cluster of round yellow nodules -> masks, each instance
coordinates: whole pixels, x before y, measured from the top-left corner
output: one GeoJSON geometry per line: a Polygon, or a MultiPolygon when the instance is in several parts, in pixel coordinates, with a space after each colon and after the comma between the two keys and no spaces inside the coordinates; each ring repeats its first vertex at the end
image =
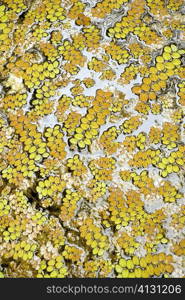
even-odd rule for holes
{"type": "Polygon", "coordinates": [[[110,113],[108,109],[112,99],[112,93],[107,91],[106,92],[100,89],[96,91],[96,95],[95,98],[92,103],[92,107],[90,107],[84,117],[82,117],[80,121],[80,125],[75,131],[74,137],[73,137],[69,140],[70,144],[75,145],[73,146],[78,145],[79,148],[84,148],[87,146],[91,145],[93,139],[99,134],[99,130],[100,126],[104,124],[106,120],[106,118],[109,114],[110,113]]]}
{"type": "Polygon", "coordinates": [[[54,84],[49,81],[45,81],[42,87],[36,90],[36,94],[35,95],[36,99],[33,99],[31,102],[32,106],[33,104],[34,106],[39,104],[40,106],[41,102],[42,102],[51,97],[55,96],[56,92],[55,91],[56,88],[54,84]]]}
{"type": "Polygon", "coordinates": [[[23,77],[25,85],[30,89],[37,87],[41,84],[41,82],[49,78],[50,80],[55,78],[59,73],[60,72],[58,67],[59,63],[58,62],[54,57],[53,62],[49,63],[48,61],[44,61],[43,63],[35,63],[26,69],[24,74],[23,77]]]}
{"type": "Polygon", "coordinates": [[[123,107],[123,102],[121,98],[119,101],[119,99],[115,101],[114,100],[110,108],[110,111],[113,113],[118,113],[119,111],[119,113],[122,111],[123,107]]]}
{"type": "Polygon", "coordinates": [[[95,17],[103,19],[104,18],[114,10],[117,10],[121,8],[123,4],[128,2],[128,0],[114,0],[110,1],[106,0],[102,0],[102,1],[97,3],[91,10],[92,16],[95,17]]]}
{"type": "Polygon", "coordinates": [[[136,136],[132,135],[130,136],[126,136],[123,142],[122,143],[122,144],[127,151],[132,153],[136,148],[136,136]]]}
{"type": "Polygon", "coordinates": [[[106,54],[108,54],[110,55],[112,60],[116,60],[115,61],[119,63],[117,64],[122,64],[127,63],[130,57],[128,50],[124,49],[119,45],[113,42],[109,42],[111,43],[107,46],[106,46],[105,50],[106,54]]]}
{"type": "Polygon", "coordinates": [[[153,103],[155,104],[152,104],[151,109],[152,114],[157,115],[161,113],[161,105],[157,103],[153,103]]]}
{"type": "Polygon", "coordinates": [[[169,181],[165,181],[164,184],[161,185],[158,190],[159,194],[162,196],[164,201],[167,202],[174,202],[178,199],[183,197],[184,196],[180,193],[178,191],[169,181]]]}
{"type": "Polygon", "coordinates": [[[66,221],[70,221],[75,215],[75,213],[78,207],[78,203],[81,198],[81,194],[79,192],[73,191],[69,189],[66,189],[64,198],[61,199],[62,203],[62,204],[60,207],[60,214],[59,216],[61,220],[65,222],[66,221]]]}
{"type": "Polygon", "coordinates": [[[130,6],[127,15],[122,17],[122,19],[114,24],[114,27],[109,28],[107,33],[110,37],[118,39],[126,39],[128,34],[132,33],[138,36],[140,40],[144,41],[145,43],[150,45],[151,44],[156,43],[160,41],[160,38],[157,33],[153,30],[141,20],[142,14],[144,13],[145,9],[145,1],[139,1],[135,0],[130,6]]]}
{"type": "Polygon", "coordinates": [[[183,119],[184,118],[184,114],[182,109],[178,109],[174,111],[171,115],[172,120],[176,123],[180,123],[183,119]]]}
{"type": "Polygon", "coordinates": [[[79,262],[79,260],[80,260],[83,253],[83,250],[81,248],[74,246],[69,245],[65,245],[64,251],[62,252],[62,256],[67,260],[71,260],[73,262],[79,262]]]}
{"type": "Polygon", "coordinates": [[[45,66],[49,67],[47,68],[50,72],[57,68],[58,66],[59,62],[55,59],[58,59],[59,57],[58,49],[52,44],[49,42],[41,42],[40,45],[40,49],[44,55],[45,56],[47,57],[48,61],[45,61],[49,64],[45,66]],[[55,62],[55,66],[54,64],[55,62]]]}
{"type": "MultiPolygon", "coordinates": [[[[37,132],[34,140],[32,136],[31,136],[26,139],[26,138],[22,137],[22,141],[24,142],[24,149],[28,154],[29,158],[29,161],[27,161],[28,159],[26,158],[25,157],[25,162],[29,164],[31,163],[29,162],[38,162],[42,160],[43,158],[47,158],[49,155],[46,142],[42,140],[42,136],[38,131],[38,134],[37,132]]],[[[31,166],[30,169],[32,169],[31,166]]]]}
{"type": "Polygon", "coordinates": [[[125,120],[121,126],[120,125],[120,129],[124,132],[122,133],[129,134],[136,130],[141,124],[142,123],[139,116],[134,116],[129,119],[125,120]]]}
{"type": "Polygon", "coordinates": [[[68,136],[72,136],[74,133],[76,128],[79,126],[81,118],[81,114],[77,112],[73,111],[69,113],[66,118],[63,124],[63,131],[66,132],[68,136]]]}
{"type": "Polygon", "coordinates": [[[73,4],[70,9],[68,13],[68,17],[72,19],[76,19],[79,14],[83,13],[85,9],[85,5],[82,1],[78,0],[73,0],[72,3],[73,4]]]}
{"type": "Polygon", "coordinates": [[[105,153],[110,154],[112,154],[116,152],[119,146],[119,143],[114,141],[117,139],[117,138],[120,132],[115,126],[113,126],[104,131],[100,137],[99,141],[101,146],[103,147],[105,153]]]}
{"type": "Polygon", "coordinates": [[[144,56],[145,54],[146,56],[149,52],[149,49],[147,47],[143,47],[142,45],[137,42],[132,42],[134,43],[130,43],[128,47],[128,48],[131,52],[135,59],[137,59],[144,56]]]}
{"type": "Polygon", "coordinates": [[[36,25],[32,34],[34,38],[34,40],[36,39],[38,41],[42,40],[42,38],[44,38],[48,37],[48,33],[46,32],[45,28],[40,27],[42,26],[37,25],[37,27],[36,25]]]}
{"type": "MultiPolygon", "coordinates": [[[[184,127],[182,123],[183,113],[181,106],[185,105],[183,78],[185,74],[183,69],[184,51],[179,41],[176,45],[166,39],[178,30],[183,37],[183,24],[177,13],[182,1],[169,0],[166,7],[163,0],[135,0],[131,2],[127,0],[102,0],[90,9],[90,13],[100,18],[104,18],[127,2],[126,14],[107,31],[111,39],[105,39],[101,21],[94,25],[94,19],[90,18],[88,5],[79,0],[71,0],[68,7],[63,7],[60,0],[46,0],[24,9],[24,0],[3,0],[4,5],[0,5],[0,51],[3,55],[1,59],[0,68],[2,80],[2,97],[1,101],[5,122],[0,121],[1,185],[0,190],[3,191],[6,184],[10,189],[7,193],[3,192],[0,199],[0,229],[2,236],[1,254],[4,265],[0,269],[0,277],[14,276],[61,277],[82,275],[96,277],[169,277],[174,276],[171,258],[165,254],[138,257],[132,255],[140,253],[140,245],[148,254],[158,252],[162,243],[175,257],[184,255],[184,242],[182,238],[172,243],[163,227],[168,214],[165,215],[165,206],[149,214],[145,209],[145,200],[157,194],[166,204],[179,207],[182,197],[179,186],[172,184],[173,176],[157,184],[155,176],[151,177],[153,171],[143,169],[151,166],[160,170],[158,176],[165,177],[171,173],[180,179],[184,164],[184,149],[181,142],[184,127]],[[90,77],[78,79],[77,73],[84,67],[99,72],[99,80],[116,80],[119,85],[130,83],[140,75],[143,79],[141,85],[135,85],[132,90],[139,98],[126,100],[117,97],[119,91],[108,92],[110,84],[103,90],[95,90],[95,95],[91,100],[88,95],[92,94],[91,88],[95,86],[94,73],[90,71],[90,77]],[[166,121],[157,127],[149,128],[149,134],[135,132],[149,114],[167,116],[166,121]],[[42,117],[54,113],[61,124],[45,130],[43,134],[37,130],[42,117]],[[6,79],[12,74],[25,89],[6,83],[6,79]],[[122,71],[121,78],[117,78],[115,68],[117,64],[128,64],[122,71]],[[69,182],[68,190],[58,189],[65,176],[69,182]],[[72,97],[65,95],[58,99],[66,87],[72,97]],[[119,154],[127,157],[123,164],[117,159],[119,154]],[[120,187],[116,186],[118,173],[123,181],[120,187]],[[163,35],[166,46],[159,50],[163,35]],[[110,232],[110,240],[114,242],[109,249],[109,238],[105,232],[110,232]],[[137,40],[133,39],[126,39],[129,34],[137,36],[137,40]],[[67,146],[73,155],[66,158],[67,146]],[[34,205],[35,201],[42,207],[39,212],[34,205]],[[95,215],[90,210],[95,205],[98,209],[95,215]],[[29,234],[35,237],[32,242],[26,238],[29,234]],[[124,46],[116,41],[125,38],[124,46]],[[174,16],[171,21],[165,17],[169,14],[174,16]],[[73,19],[65,22],[60,24],[65,17],[73,19]],[[159,22],[153,27],[154,16],[159,22]],[[141,235],[145,240],[144,244],[138,239],[141,235]],[[89,151],[90,156],[84,157],[85,151],[89,151]],[[145,43],[145,47],[139,43],[138,38],[145,43]],[[31,97],[30,105],[23,107],[31,97]],[[162,35],[158,36],[159,23],[162,35]],[[68,39],[63,41],[66,30],[68,39]],[[130,234],[121,236],[128,229],[130,234]],[[120,129],[114,124],[120,124],[123,118],[120,129]],[[77,263],[77,268],[73,268],[73,262],[77,263]],[[125,256],[118,261],[124,251],[125,256]],[[152,15],[145,14],[147,9],[152,15]],[[87,51],[91,56],[85,57],[87,51]]],[[[184,221],[184,208],[176,210],[170,226],[182,232],[184,221]]]]}
{"type": "Polygon", "coordinates": [[[92,99],[93,101],[93,97],[89,96],[86,96],[82,94],[80,95],[75,96],[72,100],[72,104],[75,106],[78,106],[82,108],[85,107],[89,107],[91,104],[92,99]]]}
{"type": "Polygon", "coordinates": [[[50,259],[51,260],[41,260],[37,276],[37,278],[65,278],[68,274],[68,273],[67,269],[64,263],[63,256],[61,255],[59,255],[55,257],[50,259]]]}
{"type": "Polygon", "coordinates": [[[47,220],[47,214],[41,211],[36,212],[34,215],[31,216],[32,221],[38,225],[43,225],[47,220]]]}
{"type": "Polygon", "coordinates": [[[184,97],[185,93],[185,81],[184,81],[178,84],[179,91],[178,92],[179,99],[179,103],[183,106],[185,106],[185,95],[184,97]]]}
{"type": "MultiPolygon", "coordinates": [[[[22,153],[17,153],[12,159],[11,165],[10,165],[2,171],[2,177],[8,179],[8,181],[16,184],[16,185],[21,183],[20,182],[19,180],[23,180],[23,178],[28,177],[33,177],[35,172],[39,170],[38,165],[37,167],[36,162],[38,157],[40,161],[42,157],[39,154],[39,157],[36,156],[32,157],[33,156],[29,157],[28,156],[25,152],[22,153]]],[[[30,151],[29,154],[31,154],[30,151]]]]}
{"type": "Polygon", "coordinates": [[[88,184],[87,186],[90,190],[89,200],[93,202],[95,201],[106,194],[106,184],[103,182],[98,181],[94,179],[92,179],[88,184]]]}
{"type": "Polygon", "coordinates": [[[2,100],[1,100],[3,104],[3,107],[5,110],[9,109],[16,110],[18,107],[18,109],[24,106],[27,102],[27,94],[25,93],[16,93],[18,94],[13,94],[5,96],[2,100]]]}
{"type": "Polygon", "coordinates": [[[96,278],[97,276],[97,272],[99,268],[99,261],[95,260],[88,260],[84,262],[84,266],[85,274],[87,277],[96,278]]]}
{"type": "Polygon", "coordinates": [[[83,28],[83,31],[85,39],[85,45],[86,45],[88,49],[94,49],[98,48],[99,44],[100,46],[101,35],[100,30],[97,26],[93,25],[91,26],[90,26],[83,28]]]}
{"type": "Polygon", "coordinates": [[[67,166],[69,170],[70,171],[71,171],[74,176],[83,176],[87,171],[87,169],[83,163],[80,159],[80,157],[77,153],[73,158],[69,158],[67,161],[67,166]]]}
{"type": "Polygon", "coordinates": [[[51,0],[53,1],[44,0],[43,4],[45,4],[45,8],[46,18],[52,23],[58,21],[63,21],[66,17],[65,13],[66,13],[64,8],[61,6],[61,2],[58,0],[51,0]]]}
{"type": "Polygon", "coordinates": [[[4,149],[5,150],[9,143],[8,144],[8,139],[5,137],[3,133],[1,133],[0,136],[1,140],[0,145],[0,153],[3,153],[4,149]]]}
{"type": "Polygon", "coordinates": [[[84,89],[83,86],[81,86],[80,82],[79,82],[75,83],[75,84],[70,90],[72,95],[74,96],[78,96],[83,93],[84,89]]]}
{"type": "Polygon", "coordinates": [[[129,223],[129,217],[127,211],[126,205],[123,197],[123,193],[118,189],[119,190],[114,189],[110,189],[110,194],[107,200],[108,200],[110,215],[109,221],[115,225],[118,230],[122,227],[126,227],[129,223]]]}
{"type": "Polygon", "coordinates": [[[86,218],[84,221],[82,227],[81,225],[79,229],[80,231],[80,236],[85,239],[86,243],[86,245],[90,247],[92,251],[92,254],[95,255],[102,256],[104,253],[109,247],[109,243],[108,238],[107,236],[102,234],[101,231],[100,227],[99,227],[94,224],[94,220],[91,218],[86,218]]]}
{"type": "Polygon", "coordinates": [[[185,1],[181,0],[177,2],[174,0],[169,0],[167,6],[167,8],[173,11],[178,11],[181,7],[182,5],[183,7],[184,2],[185,1]]]}
{"type": "Polygon", "coordinates": [[[72,100],[72,98],[71,98],[66,95],[62,95],[58,101],[58,103],[56,113],[55,113],[59,122],[63,122],[65,118],[65,113],[70,106],[70,104],[72,100]]]}
{"type": "Polygon", "coordinates": [[[86,88],[90,88],[94,86],[95,84],[95,83],[94,79],[90,78],[91,77],[87,77],[82,80],[82,81],[84,84],[86,88]]]}
{"type": "Polygon", "coordinates": [[[87,146],[91,145],[92,141],[99,133],[98,128],[99,130],[100,125],[95,121],[93,120],[95,117],[95,115],[88,113],[80,120],[80,126],[77,128],[75,130],[74,136],[69,140],[70,144],[75,145],[73,146],[78,145],[78,147],[83,149],[84,148],[87,146]]]}
{"type": "Polygon", "coordinates": [[[91,172],[94,176],[95,179],[99,181],[103,180],[104,181],[111,180],[112,178],[112,173],[116,166],[116,161],[114,158],[110,157],[111,158],[105,157],[100,157],[99,159],[91,160],[89,164],[89,168],[91,172]]]}
{"type": "Polygon", "coordinates": [[[59,52],[67,62],[64,66],[64,69],[72,75],[76,75],[80,70],[79,66],[80,67],[83,67],[85,62],[85,58],[81,52],[79,51],[81,50],[76,49],[72,43],[70,41],[66,40],[65,40],[62,45],[58,47],[59,52]]]}
{"type": "Polygon", "coordinates": [[[139,72],[139,66],[133,63],[131,64],[129,65],[131,66],[126,67],[122,73],[121,73],[120,77],[120,81],[126,84],[128,84],[133,80],[135,79],[139,72]]]}
{"type": "Polygon", "coordinates": [[[13,222],[11,222],[7,228],[7,225],[5,231],[4,228],[0,228],[0,229],[2,233],[2,237],[5,242],[13,241],[19,238],[20,238],[21,235],[24,228],[23,227],[20,223],[16,220],[13,222]]]}
{"type": "Polygon", "coordinates": [[[139,278],[144,277],[142,278],[155,277],[159,277],[163,274],[165,275],[169,274],[173,272],[172,258],[171,255],[166,255],[166,254],[162,252],[154,255],[148,254],[145,256],[141,257],[135,256],[134,255],[132,259],[128,259],[122,258],[120,259],[117,265],[115,265],[115,270],[118,275],[117,277],[120,278],[139,278]]]}
{"type": "Polygon", "coordinates": [[[179,149],[176,151],[171,152],[169,156],[167,157],[163,157],[159,162],[157,166],[162,170],[161,173],[162,177],[165,177],[169,175],[167,174],[174,173],[178,173],[183,166],[184,166],[185,162],[184,157],[184,146],[179,146],[179,149]]]}
{"type": "Polygon", "coordinates": [[[50,151],[50,156],[57,159],[64,159],[66,155],[66,151],[65,150],[66,144],[63,139],[64,136],[61,130],[61,126],[56,124],[53,128],[50,127],[46,128],[45,133],[44,131],[44,136],[46,139],[46,144],[50,151]]]}
{"type": "Polygon", "coordinates": [[[177,244],[176,242],[172,248],[172,251],[175,255],[180,256],[184,256],[185,254],[185,239],[180,240],[177,244]]]}
{"type": "Polygon", "coordinates": [[[155,165],[160,161],[160,157],[159,156],[161,152],[159,149],[155,150],[149,149],[145,150],[141,150],[137,152],[133,155],[133,158],[129,160],[129,165],[132,166],[141,168],[142,167],[146,168],[147,167],[151,164],[155,165]]]}
{"type": "Polygon", "coordinates": [[[123,249],[124,253],[129,256],[132,256],[137,248],[139,247],[139,243],[134,240],[136,239],[125,232],[123,232],[118,238],[116,241],[120,248],[123,249]]]}
{"type": "Polygon", "coordinates": [[[75,22],[78,26],[82,26],[80,25],[85,26],[89,26],[91,22],[91,21],[90,17],[89,17],[82,13],[81,12],[78,16],[78,17],[75,22]]]}
{"type": "Polygon", "coordinates": [[[122,172],[121,170],[119,174],[121,178],[123,181],[131,181],[132,179],[132,172],[129,170],[123,170],[122,172]]]}
{"type": "Polygon", "coordinates": [[[176,213],[172,214],[172,220],[170,225],[174,226],[173,227],[178,229],[179,230],[183,229],[185,220],[185,205],[181,205],[180,207],[180,211],[179,209],[178,213],[176,213]]]}
{"type": "Polygon", "coordinates": [[[170,44],[172,45],[166,46],[164,47],[162,55],[156,57],[156,67],[158,71],[162,74],[166,73],[168,75],[166,76],[171,76],[175,74],[175,69],[179,67],[181,64],[181,57],[184,53],[184,50],[182,49],[178,49],[178,47],[174,44],[170,44]]]}
{"type": "Polygon", "coordinates": [[[12,9],[15,13],[19,14],[20,13],[26,9],[27,9],[27,5],[26,7],[25,2],[24,0],[19,1],[19,0],[8,1],[7,0],[3,1],[7,4],[8,8],[12,9]]]}
{"type": "Polygon", "coordinates": [[[150,105],[142,101],[138,101],[138,102],[135,107],[134,109],[141,114],[148,115],[150,111],[150,105]]]}
{"type": "Polygon", "coordinates": [[[26,211],[27,208],[28,210],[29,205],[28,198],[24,195],[23,191],[21,191],[17,190],[13,196],[13,198],[11,200],[11,204],[16,208],[17,212],[21,213],[26,211]]]}
{"type": "Polygon", "coordinates": [[[45,197],[53,197],[57,194],[62,192],[65,186],[65,182],[64,181],[59,178],[61,177],[55,176],[49,176],[48,178],[42,181],[39,181],[37,186],[36,189],[37,193],[38,191],[38,195],[39,199],[41,199],[45,197]]]}
{"type": "Polygon", "coordinates": [[[149,141],[154,144],[159,144],[161,141],[161,129],[156,127],[153,127],[153,125],[150,129],[149,133],[148,137],[149,135],[149,141]]]}
{"type": "Polygon", "coordinates": [[[141,150],[143,150],[145,148],[146,144],[146,134],[142,132],[141,133],[140,132],[136,138],[136,146],[141,150]]]}
{"type": "Polygon", "coordinates": [[[137,173],[133,172],[132,171],[131,175],[134,185],[140,188],[141,188],[146,185],[148,180],[151,180],[151,186],[153,182],[153,180],[147,175],[149,175],[148,171],[144,170],[138,175],[137,173]]]}
{"type": "Polygon", "coordinates": [[[4,197],[0,198],[0,217],[5,216],[9,214],[11,209],[9,204],[8,200],[4,199],[2,198],[4,197]]]}
{"type": "Polygon", "coordinates": [[[10,258],[11,256],[14,260],[18,260],[20,259],[26,262],[27,261],[32,260],[32,259],[37,248],[37,245],[33,243],[24,240],[20,242],[18,242],[15,244],[13,244],[12,248],[9,253],[5,254],[5,258],[10,258]]]}
{"type": "Polygon", "coordinates": [[[111,69],[106,69],[108,70],[104,70],[103,69],[102,74],[100,77],[101,80],[110,80],[110,81],[115,79],[116,77],[116,73],[111,69]]]}
{"type": "Polygon", "coordinates": [[[102,60],[95,58],[97,57],[92,57],[92,58],[88,63],[88,67],[89,69],[94,71],[96,72],[100,72],[105,69],[106,65],[105,64],[102,60]]]}
{"type": "Polygon", "coordinates": [[[61,41],[63,37],[61,32],[58,30],[54,31],[52,31],[51,36],[51,42],[53,45],[57,45],[60,44],[61,41]]]}

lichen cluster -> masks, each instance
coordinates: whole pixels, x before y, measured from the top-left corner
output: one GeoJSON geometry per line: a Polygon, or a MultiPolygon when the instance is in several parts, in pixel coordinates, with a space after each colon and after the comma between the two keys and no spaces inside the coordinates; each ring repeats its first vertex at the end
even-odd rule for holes
{"type": "Polygon", "coordinates": [[[0,277],[62,278],[67,277],[137,277],[184,277],[185,240],[184,236],[185,210],[184,198],[185,138],[184,114],[185,110],[185,26],[183,22],[185,6],[183,0],[104,0],[96,1],[74,0],[0,0],[0,277]]]}

